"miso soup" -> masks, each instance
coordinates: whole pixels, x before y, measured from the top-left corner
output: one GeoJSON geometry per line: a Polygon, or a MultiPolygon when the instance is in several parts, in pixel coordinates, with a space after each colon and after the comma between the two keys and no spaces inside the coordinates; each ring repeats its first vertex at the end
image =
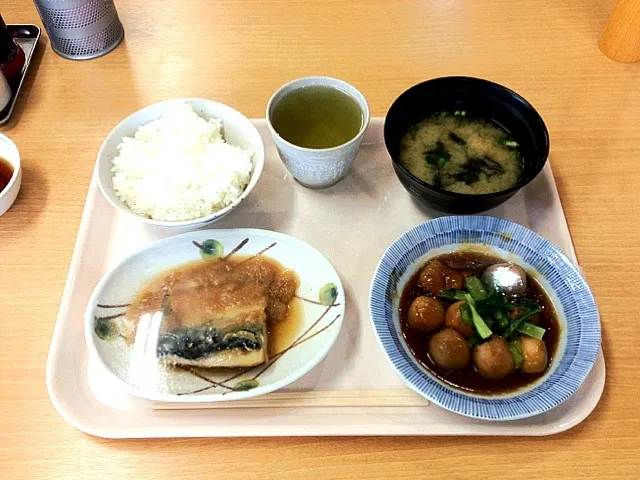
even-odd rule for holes
{"type": "Polygon", "coordinates": [[[447,191],[466,194],[484,194],[497,192],[509,189],[518,183],[522,170],[522,162],[519,145],[504,128],[492,121],[468,115],[466,111],[441,112],[425,119],[410,128],[401,141],[400,150],[400,163],[404,166],[415,176],[429,184],[447,191]]]}
{"type": "Polygon", "coordinates": [[[363,113],[358,102],[346,93],[336,88],[323,86],[310,86],[300,88],[288,94],[277,103],[271,113],[271,123],[276,132],[285,140],[295,145],[302,147],[316,149],[332,148],[348,142],[357,136],[363,124],[363,113]]]}

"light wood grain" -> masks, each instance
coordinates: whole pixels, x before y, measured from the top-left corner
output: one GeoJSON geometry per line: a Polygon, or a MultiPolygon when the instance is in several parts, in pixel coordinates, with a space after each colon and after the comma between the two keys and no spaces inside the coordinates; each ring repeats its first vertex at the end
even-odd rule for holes
{"type": "MultiPolygon", "coordinates": [[[[15,206],[0,219],[0,473],[2,479],[117,479],[283,478],[416,478],[550,478],[637,478],[640,452],[640,393],[636,303],[640,261],[639,191],[640,67],[614,63],[599,52],[597,42],[612,8],[611,1],[530,0],[440,1],[316,1],[166,0],[159,2],[118,0],[117,7],[126,30],[125,42],[105,58],[79,63],[64,60],[42,45],[12,123],[0,129],[18,144],[24,161],[24,186],[15,206]],[[441,75],[464,74],[485,77],[512,87],[531,101],[545,118],[551,134],[551,160],[580,262],[594,290],[602,315],[608,375],[603,398],[593,414],[582,425],[553,438],[330,438],[212,439],[109,441],[92,438],[75,430],[58,416],[48,399],[44,378],[45,361],[95,157],[104,136],[124,116],[149,103],[173,97],[196,96],[212,98],[233,105],[249,116],[261,117],[270,94],[286,80],[309,74],[330,74],[354,83],[368,98],[373,115],[383,115],[397,94],[420,80],[441,75]]],[[[30,0],[2,0],[2,14],[8,23],[41,23],[30,0]]]]}
{"type": "Polygon", "coordinates": [[[599,46],[603,53],[613,60],[630,63],[640,61],[640,0],[618,0],[606,26],[599,43],[599,46]]]}
{"type": "Polygon", "coordinates": [[[164,410],[201,409],[248,408],[286,408],[309,407],[424,407],[429,405],[428,400],[411,390],[405,388],[394,390],[359,390],[307,391],[276,392],[256,398],[231,402],[197,403],[183,404],[177,403],[154,402],[153,409],[164,410]]]}

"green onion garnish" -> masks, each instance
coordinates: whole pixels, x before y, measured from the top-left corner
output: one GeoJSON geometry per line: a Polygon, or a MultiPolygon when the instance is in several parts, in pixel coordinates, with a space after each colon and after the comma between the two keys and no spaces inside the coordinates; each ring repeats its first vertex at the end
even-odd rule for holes
{"type": "Polygon", "coordinates": [[[518,332],[523,334],[537,339],[541,341],[546,331],[545,329],[532,324],[527,322],[523,322],[517,330],[518,332]]]}
{"type": "Polygon", "coordinates": [[[462,290],[449,289],[442,292],[439,296],[441,298],[446,300],[455,301],[464,300],[464,296],[466,292],[462,290]]]}
{"type": "Polygon", "coordinates": [[[517,369],[521,368],[524,361],[524,357],[523,355],[521,343],[519,338],[510,342],[509,342],[508,346],[514,360],[515,366],[517,369]]]}
{"type": "Polygon", "coordinates": [[[479,336],[484,340],[490,337],[493,333],[482,318],[477,312],[475,308],[473,299],[470,295],[466,295],[466,301],[472,317],[473,324],[479,336]]]}
{"type": "Polygon", "coordinates": [[[481,300],[487,297],[487,293],[485,288],[482,282],[478,277],[473,276],[468,278],[467,277],[465,284],[467,289],[474,300],[481,300]]]}
{"type": "Polygon", "coordinates": [[[470,349],[471,348],[479,344],[480,342],[480,340],[475,336],[471,337],[466,341],[470,349]]]}
{"type": "Polygon", "coordinates": [[[461,318],[464,323],[469,325],[473,327],[474,324],[469,306],[467,303],[463,303],[460,307],[461,318]]]}
{"type": "Polygon", "coordinates": [[[503,309],[507,304],[506,297],[503,292],[493,292],[483,299],[476,302],[476,308],[479,314],[484,316],[488,316],[492,315],[496,312],[503,309]]]}
{"type": "Polygon", "coordinates": [[[515,140],[507,138],[508,139],[501,139],[497,141],[500,143],[500,144],[509,148],[517,148],[520,146],[519,145],[515,140]]]}
{"type": "Polygon", "coordinates": [[[509,324],[509,319],[505,314],[505,313],[499,310],[494,313],[494,317],[496,321],[499,328],[502,329],[506,329],[509,324]]]}
{"type": "Polygon", "coordinates": [[[502,335],[505,338],[507,338],[513,334],[524,322],[528,318],[534,315],[542,310],[540,306],[536,304],[536,308],[533,309],[527,312],[513,320],[511,324],[506,328],[502,335]]]}

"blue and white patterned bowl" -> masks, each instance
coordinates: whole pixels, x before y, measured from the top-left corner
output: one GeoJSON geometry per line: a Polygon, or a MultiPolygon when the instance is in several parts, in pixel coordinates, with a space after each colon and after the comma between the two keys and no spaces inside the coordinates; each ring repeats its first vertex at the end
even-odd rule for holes
{"type": "Polygon", "coordinates": [[[420,225],[405,233],[389,247],[378,264],[370,289],[370,317],[379,342],[392,365],[409,387],[443,408],[465,416],[488,420],[515,420],[543,413],[568,399],[578,388],[591,370],[600,349],[601,331],[599,315],[593,295],[577,267],[557,247],[531,230],[507,220],[483,216],[451,216],[436,219],[420,225]],[[399,298],[407,281],[429,258],[462,248],[480,250],[518,263],[537,279],[549,295],[557,311],[562,328],[561,337],[549,371],[535,383],[515,392],[495,396],[478,395],[456,389],[438,379],[419,363],[410,352],[400,330],[398,308],[399,298]]]}

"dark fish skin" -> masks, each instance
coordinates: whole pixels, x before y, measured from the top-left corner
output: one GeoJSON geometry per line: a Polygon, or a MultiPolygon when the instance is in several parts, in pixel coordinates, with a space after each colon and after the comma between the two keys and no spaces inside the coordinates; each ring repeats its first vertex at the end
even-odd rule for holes
{"type": "Polygon", "coordinates": [[[224,333],[212,326],[205,326],[201,328],[186,327],[160,334],[157,344],[157,357],[176,356],[189,360],[197,360],[224,350],[240,348],[249,351],[263,348],[262,333],[251,329],[240,330],[232,333],[224,333]]]}

